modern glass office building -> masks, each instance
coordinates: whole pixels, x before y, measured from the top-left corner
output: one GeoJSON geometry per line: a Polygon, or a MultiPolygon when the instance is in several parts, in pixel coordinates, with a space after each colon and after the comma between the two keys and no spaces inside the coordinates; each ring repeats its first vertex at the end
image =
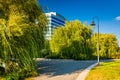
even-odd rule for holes
{"type": "Polygon", "coordinates": [[[50,39],[53,32],[53,29],[61,26],[64,26],[65,22],[65,18],[61,15],[55,12],[48,12],[50,13],[45,13],[46,16],[48,21],[47,29],[48,29],[46,34],[45,37],[46,39],[50,39]]]}

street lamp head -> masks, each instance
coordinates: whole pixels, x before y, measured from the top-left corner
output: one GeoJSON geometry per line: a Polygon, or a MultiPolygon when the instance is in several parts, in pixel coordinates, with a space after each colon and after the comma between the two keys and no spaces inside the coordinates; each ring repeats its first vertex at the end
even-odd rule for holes
{"type": "Polygon", "coordinates": [[[90,23],[91,26],[95,26],[95,22],[93,20],[91,24],[90,23]]]}

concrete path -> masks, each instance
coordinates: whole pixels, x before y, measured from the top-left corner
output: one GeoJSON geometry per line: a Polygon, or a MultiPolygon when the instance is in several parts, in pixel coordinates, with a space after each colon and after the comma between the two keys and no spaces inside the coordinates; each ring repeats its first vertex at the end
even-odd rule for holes
{"type": "Polygon", "coordinates": [[[84,70],[80,73],[76,80],[85,80],[86,77],[91,69],[99,63],[95,63],[93,64],[84,70]]]}
{"type": "Polygon", "coordinates": [[[63,59],[65,60],[57,59],[44,59],[40,60],[42,59],[38,60],[40,59],[36,60],[38,61],[38,71],[40,76],[36,77],[35,80],[79,80],[80,78],[80,73],[84,70],[89,66],[96,63],[98,61],[94,60],[88,60],[90,61],[86,60],[82,61],[84,60],[79,61],[73,60],[67,60],[63,59]]]}

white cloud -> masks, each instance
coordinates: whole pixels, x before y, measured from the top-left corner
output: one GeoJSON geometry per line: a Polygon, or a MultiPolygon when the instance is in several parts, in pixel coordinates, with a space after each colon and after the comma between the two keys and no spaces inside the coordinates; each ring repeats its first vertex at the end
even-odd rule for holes
{"type": "Polygon", "coordinates": [[[120,16],[117,16],[115,19],[115,20],[120,21],[120,16]]]}

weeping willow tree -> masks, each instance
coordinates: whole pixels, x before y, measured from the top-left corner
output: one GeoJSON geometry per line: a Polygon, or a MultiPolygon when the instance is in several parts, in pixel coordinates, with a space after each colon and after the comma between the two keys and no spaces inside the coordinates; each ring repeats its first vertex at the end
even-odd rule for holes
{"type": "MultiPolygon", "coordinates": [[[[117,53],[118,51],[118,42],[116,36],[113,34],[102,34],[101,32],[100,37],[100,58],[115,58],[119,57],[119,54],[117,53]]],[[[98,42],[97,38],[97,34],[95,33],[96,34],[92,35],[92,42],[94,43],[94,47],[96,48],[94,55],[97,56],[97,40],[98,42]]]]}
{"type": "Polygon", "coordinates": [[[16,80],[20,79],[24,76],[32,76],[32,74],[36,73],[36,69],[35,71],[36,66],[34,58],[38,56],[37,55],[41,49],[43,45],[44,41],[43,30],[45,30],[47,21],[45,16],[42,11],[42,10],[38,4],[37,5],[37,0],[4,0],[6,1],[0,0],[0,61],[2,64],[5,70],[4,71],[0,73],[5,73],[6,77],[7,75],[7,80],[12,79],[12,80],[16,80]],[[24,74],[24,75],[22,74],[23,72],[24,74]]]}
{"type": "Polygon", "coordinates": [[[67,22],[64,27],[57,28],[54,32],[54,33],[50,41],[50,48],[53,53],[53,55],[58,55],[58,57],[62,58],[66,58],[81,59],[89,59],[91,56],[93,52],[92,44],[90,39],[92,34],[92,31],[89,26],[85,25],[81,23],[77,20],[69,22],[67,22]]]}

